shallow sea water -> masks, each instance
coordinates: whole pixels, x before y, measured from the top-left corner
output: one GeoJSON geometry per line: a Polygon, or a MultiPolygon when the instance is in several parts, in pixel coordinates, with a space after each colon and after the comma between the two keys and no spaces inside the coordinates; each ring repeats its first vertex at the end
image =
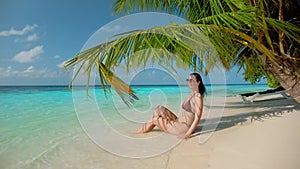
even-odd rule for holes
{"type": "MultiPolygon", "coordinates": [[[[2,86],[0,88],[0,169],[21,168],[113,168],[122,165],[126,168],[137,168],[150,162],[149,158],[141,161],[133,158],[121,158],[96,145],[95,140],[91,139],[87,132],[86,128],[82,127],[83,123],[89,120],[94,121],[101,115],[107,124],[122,135],[130,137],[142,137],[132,134],[136,129],[152,115],[154,108],[158,105],[164,105],[174,111],[177,115],[180,110],[180,105],[189,94],[190,90],[186,87],[172,86],[133,86],[133,88],[139,98],[133,105],[134,106],[129,109],[115,93],[109,94],[106,99],[101,88],[90,91],[91,98],[98,107],[98,113],[92,114],[87,105],[83,110],[80,105],[85,103],[85,90],[79,89],[72,93],[68,90],[66,86],[12,86],[8,87],[2,86]],[[118,164],[114,163],[116,159],[120,162],[118,164]]],[[[255,91],[262,91],[268,89],[268,85],[226,85],[226,90],[224,90],[225,86],[219,85],[207,86],[208,96],[233,96],[240,93],[255,91]]],[[[161,158],[153,157],[162,167],[166,162],[167,151],[162,153],[161,158]]],[[[155,137],[161,133],[156,131],[144,137],[155,137]]],[[[101,131],[106,129],[98,128],[96,124],[90,128],[101,131]]],[[[110,144],[114,144],[113,139],[110,144]]]]}

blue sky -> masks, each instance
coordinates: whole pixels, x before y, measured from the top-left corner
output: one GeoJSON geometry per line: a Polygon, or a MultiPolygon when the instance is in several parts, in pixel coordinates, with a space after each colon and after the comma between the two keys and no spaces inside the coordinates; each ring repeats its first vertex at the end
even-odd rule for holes
{"type": "MultiPolygon", "coordinates": [[[[168,18],[152,16],[146,19],[145,15],[138,15],[133,18],[125,20],[121,19],[117,20],[122,16],[113,16],[111,5],[113,1],[107,0],[91,0],[87,1],[55,0],[50,1],[34,0],[1,0],[0,15],[0,85],[66,85],[70,82],[72,73],[65,73],[61,66],[63,62],[71,58],[83,49],[88,47],[92,44],[99,42],[99,39],[106,39],[107,36],[133,29],[141,28],[145,28],[167,24],[168,18]],[[93,38],[97,33],[97,29],[101,36],[93,43],[93,38]]],[[[236,76],[236,67],[231,71],[226,73],[227,83],[244,83],[241,73],[236,76]]]]}

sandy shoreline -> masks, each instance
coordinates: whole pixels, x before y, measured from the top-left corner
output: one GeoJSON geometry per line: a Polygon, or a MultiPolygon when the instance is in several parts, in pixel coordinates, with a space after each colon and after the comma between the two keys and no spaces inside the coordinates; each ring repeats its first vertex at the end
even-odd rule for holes
{"type": "Polygon", "coordinates": [[[221,169],[225,168],[236,169],[246,168],[253,169],[281,169],[283,168],[296,169],[300,167],[300,162],[298,158],[300,154],[299,148],[300,144],[300,133],[298,132],[300,116],[300,108],[294,100],[290,99],[283,99],[278,95],[263,97],[258,98],[253,104],[243,104],[239,98],[235,97],[231,97],[227,98],[224,115],[219,125],[217,130],[209,140],[203,144],[198,144],[199,136],[194,137],[186,141],[184,141],[170,153],[169,169],[184,168],[198,168],[221,169]]]}
{"type": "MultiPolygon", "coordinates": [[[[180,169],[184,168],[209,169],[274,169],[279,168],[298,169],[300,166],[300,160],[298,160],[300,153],[298,149],[300,145],[300,133],[298,132],[300,116],[300,106],[292,99],[284,99],[280,96],[274,95],[270,97],[258,97],[253,104],[243,104],[240,98],[236,97],[227,97],[223,116],[218,124],[216,131],[203,127],[203,121],[199,125],[193,137],[181,142],[169,151],[153,157],[137,159],[121,157],[113,154],[102,149],[86,136],[75,137],[72,143],[65,148],[59,151],[51,161],[42,166],[37,166],[29,165],[28,168],[78,168],[119,169],[123,168],[138,169],[144,168],[155,169],[180,169]],[[204,142],[199,143],[199,139],[206,133],[213,134],[204,142]]],[[[116,146],[127,146],[125,143],[116,146]]],[[[154,134],[160,131],[155,131],[150,134],[154,134]]]]}

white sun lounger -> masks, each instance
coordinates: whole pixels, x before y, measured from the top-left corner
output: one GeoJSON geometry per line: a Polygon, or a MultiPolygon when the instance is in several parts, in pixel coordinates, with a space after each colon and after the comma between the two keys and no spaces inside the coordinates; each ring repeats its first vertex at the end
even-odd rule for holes
{"type": "Polygon", "coordinates": [[[265,91],[259,92],[254,92],[241,94],[237,95],[242,99],[243,103],[252,103],[256,97],[261,96],[266,96],[271,95],[280,94],[285,98],[289,98],[291,97],[287,94],[286,93],[284,88],[280,87],[279,87],[275,89],[270,89],[265,91]]]}

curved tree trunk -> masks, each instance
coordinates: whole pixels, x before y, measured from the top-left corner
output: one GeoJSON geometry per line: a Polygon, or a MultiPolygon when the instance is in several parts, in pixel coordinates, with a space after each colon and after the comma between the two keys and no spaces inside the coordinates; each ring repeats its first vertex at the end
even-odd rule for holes
{"type": "Polygon", "coordinates": [[[260,58],[266,66],[267,69],[274,77],[280,84],[283,88],[285,88],[288,93],[299,103],[300,103],[300,78],[299,61],[289,59],[277,58],[273,59],[269,59],[266,57],[260,54],[260,58]]]}

